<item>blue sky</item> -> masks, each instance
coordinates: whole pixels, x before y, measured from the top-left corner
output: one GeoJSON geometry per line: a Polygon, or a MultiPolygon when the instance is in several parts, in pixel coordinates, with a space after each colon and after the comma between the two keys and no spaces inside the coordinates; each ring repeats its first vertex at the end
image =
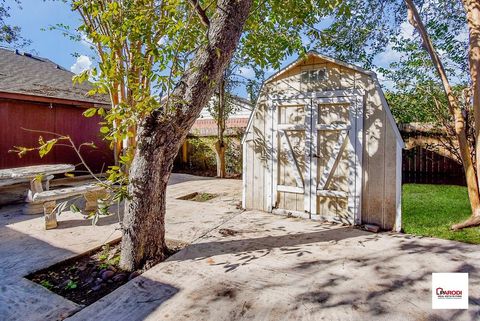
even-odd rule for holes
{"type": "MultiPolygon", "coordinates": [[[[61,32],[48,30],[48,27],[56,24],[61,23],[75,27],[80,24],[80,19],[76,13],[71,11],[69,5],[57,0],[22,0],[22,8],[20,9],[17,5],[13,4],[13,0],[6,0],[11,3],[11,17],[8,22],[21,27],[23,36],[31,40],[32,44],[25,50],[51,60],[67,69],[77,72],[81,71],[91,63],[88,57],[93,55],[87,43],[76,42],[64,36],[61,32]],[[75,53],[81,55],[81,57],[75,57],[75,53]]],[[[376,62],[382,66],[387,66],[391,61],[399,58],[397,54],[387,48],[386,52],[377,57],[376,62]]],[[[246,96],[245,88],[238,88],[236,93],[242,96],[246,96]]],[[[254,74],[248,70],[243,70],[243,76],[250,77],[254,74]]],[[[283,65],[290,63],[295,57],[289,57],[284,61],[283,65]]],[[[405,32],[411,32],[407,25],[405,32]]],[[[274,71],[270,70],[268,76],[274,71]]]]}
{"type": "MultiPolygon", "coordinates": [[[[88,46],[79,42],[75,42],[67,38],[57,31],[41,30],[57,23],[63,23],[74,26],[79,25],[80,21],[76,13],[71,12],[69,5],[60,1],[44,0],[22,0],[22,10],[15,5],[11,5],[11,16],[9,20],[12,24],[20,26],[22,30],[22,35],[32,41],[32,45],[24,50],[27,51],[33,51],[40,56],[47,58],[68,69],[77,61],[73,55],[75,52],[85,55],[91,54],[88,46]]],[[[13,0],[7,0],[7,4],[13,0]]]]}

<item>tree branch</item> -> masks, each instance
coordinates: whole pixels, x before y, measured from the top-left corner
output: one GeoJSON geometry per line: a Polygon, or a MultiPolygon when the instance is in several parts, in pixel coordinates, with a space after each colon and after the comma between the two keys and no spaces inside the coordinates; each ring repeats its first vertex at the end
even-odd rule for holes
{"type": "Polygon", "coordinates": [[[206,16],[206,11],[201,7],[199,1],[197,0],[189,0],[189,2],[195,10],[201,21],[208,29],[210,26],[210,21],[207,15],[206,16]]]}

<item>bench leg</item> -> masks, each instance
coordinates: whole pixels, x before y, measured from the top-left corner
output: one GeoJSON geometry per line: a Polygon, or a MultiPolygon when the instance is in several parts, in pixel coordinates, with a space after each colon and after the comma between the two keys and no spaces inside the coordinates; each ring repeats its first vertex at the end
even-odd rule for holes
{"type": "Polygon", "coordinates": [[[98,206],[98,200],[106,196],[106,192],[104,190],[102,191],[93,191],[87,192],[83,195],[86,201],[85,207],[85,211],[96,211],[98,206]]]}
{"type": "Polygon", "coordinates": [[[44,213],[45,219],[45,229],[47,230],[56,228],[58,226],[55,207],[56,207],[56,202],[54,201],[48,201],[43,204],[44,213]]]}
{"type": "Polygon", "coordinates": [[[36,193],[44,191],[43,190],[43,189],[41,181],[36,179],[32,179],[30,182],[30,188],[27,192],[27,196],[25,200],[26,204],[24,205],[23,210],[22,209],[23,214],[31,215],[32,214],[39,214],[43,213],[43,207],[42,203],[35,202],[34,203],[33,198],[36,193]]]}
{"type": "Polygon", "coordinates": [[[23,214],[30,215],[38,214],[42,214],[43,212],[43,204],[41,203],[40,203],[29,202],[25,203],[22,210],[23,214]]]}
{"type": "Polygon", "coordinates": [[[48,191],[50,188],[50,182],[54,177],[54,175],[49,175],[44,178],[45,179],[44,186],[45,184],[44,190],[48,191]]]}

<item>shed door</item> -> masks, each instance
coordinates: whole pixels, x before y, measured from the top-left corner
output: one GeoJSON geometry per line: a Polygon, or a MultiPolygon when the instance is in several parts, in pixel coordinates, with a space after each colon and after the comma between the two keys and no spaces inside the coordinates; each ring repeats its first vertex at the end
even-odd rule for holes
{"type": "Polygon", "coordinates": [[[308,144],[307,139],[309,136],[306,131],[308,121],[305,114],[311,109],[311,99],[296,99],[294,100],[281,100],[275,101],[272,111],[273,133],[274,140],[273,145],[273,187],[272,208],[276,209],[303,213],[309,203],[305,196],[309,189],[309,178],[306,174],[308,170],[309,162],[306,157],[306,152],[308,144]]]}
{"type": "Polygon", "coordinates": [[[357,97],[333,97],[296,100],[279,100],[273,106],[273,136],[276,140],[274,144],[273,188],[272,207],[280,211],[293,213],[314,218],[355,224],[360,224],[361,176],[362,127],[363,121],[361,103],[357,97]]]}
{"type": "Polygon", "coordinates": [[[312,100],[311,111],[311,130],[312,140],[310,157],[311,170],[310,175],[311,183],[309,212],[313,218],[319,218],[353,224],[360,224],[361,194],[361,176],[362,172],[361,165],[363,121],[361,102],[355,97],[334,97],[330,98],[316,98],[312,100]]]}

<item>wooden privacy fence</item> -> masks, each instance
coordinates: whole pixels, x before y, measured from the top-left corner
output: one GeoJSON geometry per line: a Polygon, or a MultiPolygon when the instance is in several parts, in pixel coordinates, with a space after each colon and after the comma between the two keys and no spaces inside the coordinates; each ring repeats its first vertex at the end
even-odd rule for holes
{"type": "Polygon", "coordinates": [[[462,165],[451,159],[429,150],[417,146],[407,150],[403,150],[402,157],[402,183],[441,184],[466,185],[463,169],[462,165]]]}

